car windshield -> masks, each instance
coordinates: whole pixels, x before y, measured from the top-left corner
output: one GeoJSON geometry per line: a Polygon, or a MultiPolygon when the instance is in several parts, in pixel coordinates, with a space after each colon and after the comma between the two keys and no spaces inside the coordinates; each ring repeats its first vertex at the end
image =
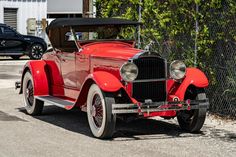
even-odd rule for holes
{"type": "Polygon", "coordinates": [[[136,31],[136,27],[131,25],[97,25],[83,26],[79,25],[81,26],[61,27],[57,27],[53,29],[50,30],[49,34],[49,38],[54,48],[65,52],[73,52],[85,45],[93,42],[104,41],[122,41],[127,42],[130,44],[134,44],[136,31]]]}
{"type": "Polygon", "coordinates": [[[100,40],[134,40],[135,34],[135,27],[133,26],[119,26],[107,25],[105,26],[101,26],[91,27],[93,26],[87,27],[73,28],[71,32],[67,32],[65,35],[67,40],[70,41],[75,39],[75,37],[77,41],[81,41],[100,40]]]}

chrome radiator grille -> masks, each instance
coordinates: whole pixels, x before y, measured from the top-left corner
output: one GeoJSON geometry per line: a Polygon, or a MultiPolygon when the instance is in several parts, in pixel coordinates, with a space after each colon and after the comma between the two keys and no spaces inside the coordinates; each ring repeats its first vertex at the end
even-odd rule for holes
{"type": "MultiPolygon", "coordinates": [[[[166,99],[166,81],[164,80],[160,81],[140,82],[135,82],[133,83],[132,92],[133,97],[137,100],[141,102],[145,102],[145,99],[150,99],[155,102],[160,101],[165,101],[166,99]]],[[[135,79],[138,80],[159,79],[165,79],[166,77],[166,65],[165,60],[159,57],[144,57],[133,60],[133,61],[137,66],[139,70],[139,73],[137,78],[135,79]]]]}

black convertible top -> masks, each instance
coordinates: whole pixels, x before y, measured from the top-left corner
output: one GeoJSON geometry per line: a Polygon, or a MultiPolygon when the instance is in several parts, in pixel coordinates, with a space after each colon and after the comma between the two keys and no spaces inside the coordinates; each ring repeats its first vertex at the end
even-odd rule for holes
{"type": "MultiPolygon", "coordinates": [[[[110,35],[118,33],[119,29],[118,27],[127,26],[137,26],[142,24],[139,22],[124,19],[114,18],[59,18],[54,20],[48,25],[46,31],[53,47],[65,51],[73,51],[77,49],[76,45],[72,42],[67,39],[70,35],[68,35],[68,33],[70,34],[70,27],[72,27],[73,28],[75,32],[73,33],[90,32],[95,32],[99,30],[101,31],[101,30],[109,34],[109,29],[107,28],[98,28],[101,27],[108,26],[111,30],[110,30],[111,32],[114,27],[114,30],[110,35]]],[[[105,35],[102,31],[100,35],[105,35]]]]}
{"type": "Polygon", "coordinates": [[[142,23],[138,22],[124,19],[114,18],[58,18],[51,22],[47,29],[48,30],[50,30],[52,28],[64,27],[77,26],[95,26],[112,25],[139,25],[142,23]]]}

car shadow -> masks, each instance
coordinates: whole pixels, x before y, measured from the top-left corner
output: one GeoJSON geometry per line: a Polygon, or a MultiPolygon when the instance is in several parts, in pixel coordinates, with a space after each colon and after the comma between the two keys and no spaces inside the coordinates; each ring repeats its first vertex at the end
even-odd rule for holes
{"type": "MultiPolygon", "coordinates": [[[[200,137],[215,138],[220,139],[224,141],[231,142],[236,142],[236,134],[225,130],[219,129],[215,129],[214,127],[206,126],[203,127],[202,132],[194,134],[185,132],[179,128],[177,124],[173,123],[173,120],[166,120],[144,119],[140,119],[128,122],[123,121],[118,119],[116,125],[116,130],[111,140],[116,141],[146,140],[160,139],[177,138],[185,138],[200,137]]],[[[87,119],[87,114],[77,109],[71,110],[72,111],[67,111],[61,108],[54,106],[45,106],[43,112],[41,116],[33,116],[35,118],[42,121],[65,129],[74,132],[82,134],[87,136],[92,137],[92,133],[90,131],[87,119]]],[[[26,114],[25,108],[18,108],[19,111],[26,114]]]]}

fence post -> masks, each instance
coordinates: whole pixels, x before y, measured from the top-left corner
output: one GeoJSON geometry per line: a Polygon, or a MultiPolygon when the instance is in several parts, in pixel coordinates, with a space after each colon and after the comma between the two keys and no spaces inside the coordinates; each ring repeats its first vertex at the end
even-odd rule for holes
{"type": "Polygon", "coordinates": [[[198,17],[199,7],[197,3],[196,4],[196,13],[195,28],[195,39],[194,54],[194,66],[197,67],[197,63],[198,51],[198,45],[197,41],[198,43],[198,38],[199,28],[198,17]]]}
{"type": "MultiPolygon", "coordinates": [[[[141,46],[141,27],[139,24],[138,29],[138,48],[142,47],[141,46]]],[[[139,17],[138,21],[141,22],[142,15],[142,11],[141,13],[142,9],[141,4],[142,4],[142,0],[140,0],[139,9],[139,17]]]]}

